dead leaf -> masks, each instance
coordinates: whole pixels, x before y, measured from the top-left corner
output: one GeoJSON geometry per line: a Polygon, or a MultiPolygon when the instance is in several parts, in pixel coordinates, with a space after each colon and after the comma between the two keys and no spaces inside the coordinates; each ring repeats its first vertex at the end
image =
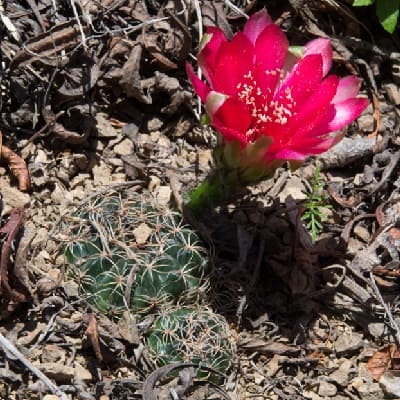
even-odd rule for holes
{"type": "Polygon", "coordinates": [[[151,96],[145,91],[141,80],[140,73],[140,66],[142,54],[142,47],[140,44],[136,44],[132,49],[129,56],[127,60],[122,68],[122,77],[119,83],[125,92],[128,97],[132,97],[145,104],[151,104],[152,102],[151,96]]]}
{"type": "Polygon", "coordinates": [[[333,185],[328,185],[327,190],[329,194],[333,199],[336,203],[343,207],[352,208],[356,206],[359,202],[354,196],[350,196],[347,200],[339,194],[335,189],[333,185]]]}
{"type": "Polygon", "coordinates": [[[382,375],[386,372],[389,367],[391,363],[391,354],[393,350],[394,345],[389,345],[375,352],[372,357],[368,360],[367,364],[367,368],[372,378],[379,382],[382,375]]]}
{"type": "MultiPolygon", "coordinates": [[[[24,160],[19,156],[12,151],[7,147],[1,144],[0,140],[0,159],[4,159],[7,164],[8,164],[13,175],[17,178],[18,182],[18,186],[21,191],[27,191],[31,189],[31,181],[29,172],[26,164],[24,160]]],[[[0,136],[1,138],[1,131],[0,136]]]]}
{"type": "Polygon", "coordinates": [[[274,354],[292,356],[298,355],[300,349],[294,346],[288,345],[284,343],[278,342],[267,342],[261,339],[241,338],[238,343],[238,346],[242,349],[249,352],[258,352],[264,354],[274,354]]]}
{"type": "Polygon", "coordinates": [[[1,250],[0,265],[0,283],[1,293],[4,298],[10,300],[17,302],[23,302],[27,301],[27,296],[11,287],[9,280],[8,264],[10,259],[12,243],[17,236],[23,224],[24,214],[24,209],[21,208],[12,210],[10,217],[6,224],[0,229],[0,233],[6,234],[6,237],[1,250]]]}
{"type": "Polygon", "coordinates": [[[101,362],[103,358],[101,352],[99,339],[98,326],[95,314],[94,313],[90,313],[87,317],[88,322],[88,326],[85,333],[86,335],[89,339],[92,345],[97,360],[101,362]]]}

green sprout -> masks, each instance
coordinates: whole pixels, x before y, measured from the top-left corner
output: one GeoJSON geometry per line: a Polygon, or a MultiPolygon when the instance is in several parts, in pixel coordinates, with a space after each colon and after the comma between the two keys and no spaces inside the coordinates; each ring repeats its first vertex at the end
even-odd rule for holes
{"type": "Polygon", "coordinates": [[[397,25],[399,14],[400,4],[400,0],[354,0],[353,6],[368,6],[376,3],[376,14],[381,24],[386,31],[390,33],[393,33],[397,25]]]}
{"type": "Polygon", "coordinates": [[[319,166],[317,166],[313,177],[311,181],[311,190],[307,195],[307,199],[305,203],[305,210],[301,218],[305,224],[306,228],[310,231],[311,235],[312,241],[315,242],[318,236],[323,230],[323,223],[326,219],[326,216],[323,211],[323,208],[331,208],[331,206],[326,204],[327,200],[325,195],[323,193],[324,181],[321,175],[319,166]]]}

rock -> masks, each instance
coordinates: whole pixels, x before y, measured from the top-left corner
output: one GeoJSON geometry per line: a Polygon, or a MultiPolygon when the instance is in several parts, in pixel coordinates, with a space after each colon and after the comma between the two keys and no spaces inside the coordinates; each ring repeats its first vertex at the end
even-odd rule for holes
{"type": "Polygon", "coordinates": [[[133,233],[135,237],[136,242],[140,245],[146,243],[147,240],[150,235],[153,231],[153,229],[149,227],[146,223],[141,223],[137,228],[133,230],[133,233]]]}
{"type": "Polygon", "coordinates": [[[367,243],[369,242],[370,238],[370,234],[368,230],[368,229],[363,226],[359,225],[356,225],[354,229],[354,233],[362,240],[367,243]]]}
{"type": "Polygon", "coordinates": [[[28,346],[32,344],[42,332],[46,326],[46,324],[42,323],[38,323],[34,330],[30,331],[31,332],[26,332],[26,335],[22,336],[17,340],[17,344],[20,346],[28,346]]]}
{"type": "Polygon", "coordinates": [[[323,400],[323,398],[313,391],[309,390],[304,390],[302,393],[302,395],[304,399],[317,400],[323,400]]]}
{"type": "Polygon", "coordinates": [[[92,171],[95,185],[106,185],[110,184],[111,180],[111,170],[109,166],[103,161],[100,161],[99,164],[93,166],[92,171]]]}
{"type": "Polygon", "coordinates": [[[97,131],[97,137],[102,138],[114,138],[118,136],[120,134],[118,130],[113,127],[111,122],[108,118],[108,115],[103,113],[97,113],[95,117],[96,119],[97,125],[96,123],[97,131]]]}
{"type": "Polygon", "coordinates": [[[84,182],[90,179],[90,174],[84,173],[80,173],[74,177],[70,182],[70,186],[72,190],[73,189],[76,188],[76,187],[84,184],[84,182]]]}
{"type": "Polygon", "coordinates": [[[28,206],[30,202],[30,198],[29,194],[21,192],[15,187],[10,186],[8,178],[4,177],[0,177],[0,193],[2,200],[3,206],[2,215],[8,214],[14,208],[23,208],[28,206]]]}
{"type": "Polygon", "coordinates": [[[41,361],[44,363],[53,363],[62,364],[64,363],[66,359],[66,355],[65,351],[58,346],[50,343],[45,345],[42,351],[41,357],[41,361]]]}
{"type": "Polygon", "coordinates": [[[121,156],[121,158],[114,157],[110,157],[112,158],[107,158],[107,162],[110,166],[115,167],[121,167],[121,169],[124,165],[124,161],[121,156]]]}
{"type": "Polygon", "coordinates": [[[400,90],[398,86],[396,84],[392,83],[388,83],[383,85],[382,86],[386,93],[390,101],[395,105],[400,105],[400,90]]]}
{"type": "Polygon", "coordinates": [[[380,322],[370,322],[372,323],[368,323],[368,330],[371,335],[376,338],[380,338],[384,335],[387,330],[387,328],[385,324],[380,322]]]}
{"type": "Polygon", "coordinates": [[[111,179],[112,183],[125,183],[127,181],[125,173],[116,173],[111,175],[111,179]]]}
{"type": "Polygon", "coordinates": [[[256,373],[255,371],[253,375],[254,381],[254,382],[256,385],[260,385],[264,382],[265,378],[266,377],[262,375],[256,371],[256,373]]]}
{"type": "Polygon", "coordinates": [[[295,176],[292,176],[287,182],[283,189],[279,194],[278,196],[281,202],[284,202],[286,198],[290,195],[291,195],[294,200],[303,200],[307,198],[306,192],[306,188],[302,181],[299,177],[295,176]]]}
{"type": "Polygon", "coordinates": [[[356,388],[357,391],[361,400],[370,400],[385,399],[384,394],[379,384],[375,382],[363,382],[362,384],[357,387],[356,388]]]}
{"type": "Polygon", "coordinates": [[[319,395],[323,397],[334,397],[337,393],[337,389],[335,385],[331,383],[323,381],[319,384],[318,393],[319,395]]]}
{"type": "Polygon", "coordinates": [[[45,295],[49,295],[51,292],[57,288],[61,280],[60,277],[61,273],[60,269],[56,268],[58,269],[52,269],[48,271],[46,275],[38,280],[36,285],[38,293],[39,293],[43,296],[45,295]]]}
{"type": "Polygon", "coordinates": [[[114,151],[116,155],[128,155],[133,153],[134,149],[134,148],[133,144],[131,140],[127,138],[126,138],[121,141],[121,142],[114,146],[113,151],[114,151]]]}
{"type": "Polygon", "coordinates": [[[157,117],[156,117],[149,119],[145,124],[146,128],[149,132],[153,131],[157,131],[161,129],[163,127],[164,123],[162,120],[157,117]]]}
{"type": "Polygon", "coordinates": [[[381,376],[381,377],[379,381],[383,389],[386,394],[390,395],[391,398],[400,398],[400,377],[398,376],[394,376],[391,372],[387,371],[381,376]]]}
{"type": "Polygon", "coordinates": [[[80,294],[79,290],[79,286],[76,282],[72,281],[67,281],[62,284],[63,289],[65,293],[68,297],[75,298],[79,298],[80,294]]]}
{"type": "Polygon", "coordinates": [[[213,157],[211,150],[207,149],[205,150],[199,150],[198,153],[198,160],[201,170],[207,170],[211,167],[209,166],[212,165],[213,157]]]}
{"type": "Polygon", "coordinates": [[[54,203],[59,204],[63,203],[65,202],[68,197],[70,202],[71,200],[67,194],[66,190],[58,183],[56,183],[53,191],[51,194],[51,198],[54,203]]]}
{"type": "Polygon", "coordinates": [[[360,131],[365,132],[372,132],[374,128],[374,119],[372,115],[367,113],[362,115],[357,119],[357,123],[359,127],[360,131]]]}
{"type": "Polygon", "coordinates": [[[274,377],[281,367],[281,366],[280,362],[285,359],[287,359],[287,357],[281,356],[277,354],[275,354],[272,358],[266,365],[264,370],[267,377],[274,377]]]}
{"type": "Polygon", "coordinates": [[[68,366],[61,364],[50,362],[46,363],[42,363],[37,366],[41,371],[51,379],[54,379],[58,383],[71,383],[75,375],[75,371],[73,367],[68,366]]]}
{"type": "Polygon", "coordinates": [[[75,375],[75,379],[79,381],[89,382],[93,379],[92,375],[89,370],[88,370],[78,363],[75,363],[74,365],[75,375]]]}
{"type": "Polygon", "coordinates": [[[43,400],[59,400],[59,397],[55,395],[50,394],[46,394],[43,398],[43,400]]]}
{"type": "Polygon", "coordinates": [[[344,359],[344,360],[340,365],[338,369],[331,374],[330,373],[330,378],[334,381],[339,385],[343,387],[345,387],[348,385],[350,377],[350,370],[352,367],[352,361],[347,359],[344,359]]]}
{"type": "Polygon", "coordinates": [[[34,163],[37,164],[46,164],[50,162],[49,158],[46,153],[42,149],[38,149],[36,153],[36,157],[34,159],[34,163]]]}
{"type": "Polygon", "coordinates": [[[172,192],[170,187],[168,186],[159,186],[155,189],[154,193],[158,203],[161,205],[165,206],[169,204],[171,198],[171,194],[172,192]]]}
{"type": "Polygon", "coordinates": [[[73,380],[84,381],[92,381],[92,376],[90,372],[79,364],[80,363],[75,363],[75,366],[73,367],[68,366],[61,363],[49,362],[45,362],[47,363],[42,363],[37,366],[41,371],[51,379],[53,379],[59,384],[67,384],[73,382],[73,380]]]}
{"type": "Polygon", "coordinates": [[[31,244],[32,247],[35,247],[39,245],[45,241],[48,237],[48,230],[45,228],[41,227],[36,229],[36,233],[35,236],[32,241],[31,244]]]}
{"type": "Polygon", "coordinates": [[[123,126],[121,131],[122,135],[127,137],[133,141],[131,142],[136,142],[138,133],[139,133],[139,128],[141,121],[143,117],[142,115],[138,115],[138,119],[137,123],[128,123],[123,126]]]}
{"type": "Polygon", "coordinates": [[[338,355],[351,353],[359,349],[363,346],[363,335],[359,333],[355,332],[343,332],[338,338],[335,342],[335,350],[338,355]]]}

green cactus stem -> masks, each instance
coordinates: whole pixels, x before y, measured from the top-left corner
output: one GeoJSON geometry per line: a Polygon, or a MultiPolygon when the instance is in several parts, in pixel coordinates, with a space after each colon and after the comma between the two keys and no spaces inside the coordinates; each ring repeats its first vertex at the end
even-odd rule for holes
{"type": "Polygon", "coordinates": [[[136,313],[143,313],[180,302],[185,303],[196,302],[203,297],[209,284],[208,279],[209,266],[206,252],[197,234],[182,221],[180,214],[168,208],[158,205],[150,194],[140,194],[128,190],[117,192],[111,190],[91,199],[62,221],[58,236],[62,238],[65,257],[68,269],[74,271],[75,278],[79,281],[81,293],[103,313],[118,314],[128,309],[136,313]]]}
{"type": "MultiPolygon", "coordinates": [[[[159,367],[176,362],[186,362],[206,365],[222,373],[228,371],[232,363],[234,351],[234,341],[228,325],[225,319],[206,308],[200,308],[175,306],[161,311],[156,318],[154,323],[146,336],[146,345],[151,357],[159,367]]],[[[198,377],[209,377],[207,372],[199,371],[198,377]]],[[[220,379],[216,375],[213,379],[220,379]]]]}

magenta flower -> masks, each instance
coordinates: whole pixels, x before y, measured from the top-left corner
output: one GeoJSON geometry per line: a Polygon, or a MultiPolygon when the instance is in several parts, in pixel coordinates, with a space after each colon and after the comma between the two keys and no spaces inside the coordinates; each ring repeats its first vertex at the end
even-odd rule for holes
{"type": "Polygon", "coordinates": [[[331,148],[342,136],[338,131],[356,119],[368,105],[368,99],[358,97],[360,82],[354,75],[340,78],[335,75],[328,75],[332,62],[332,49],[328,39],[317,39],[310,42],[296,54],[289,47],[287,38],[280,28],[274,24],[266,9],[253,14],[246,23],[242,32],[236,33],[232,40],[228,40],[219,28],[209,26],[202,42],[198,57],[198,61],[207,83],[197,77],[191,65],[187,63],[187,72],[196,92],[204,103],[212,125],[223,137],[224,146],[232,146],[239,149],[234,155],[242,160],[230,160],[232,166],[241,169],[249,163],[253,166],[258,163],[270,170],[288,160],[296,163],[304,161],[306,157],[319,154],[331,148]]]}

